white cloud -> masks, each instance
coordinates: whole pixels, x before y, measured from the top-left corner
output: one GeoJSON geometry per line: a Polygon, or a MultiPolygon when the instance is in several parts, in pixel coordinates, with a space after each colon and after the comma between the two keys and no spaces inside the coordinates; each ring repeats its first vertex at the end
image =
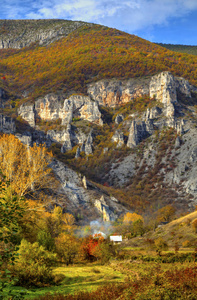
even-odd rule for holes
{"type": "Polygon", "coordinates": [[[80,20],[102,24],[131,32],[134,32],[138,30],[150,28],[155,25],[166,25],[173,17],[183,17],[197,8],[197,0],[117,0],[50,0],[0,0],[2,2],[0,16],[6,16],[6,18],[60,18],[65,19],[80,20]]]}

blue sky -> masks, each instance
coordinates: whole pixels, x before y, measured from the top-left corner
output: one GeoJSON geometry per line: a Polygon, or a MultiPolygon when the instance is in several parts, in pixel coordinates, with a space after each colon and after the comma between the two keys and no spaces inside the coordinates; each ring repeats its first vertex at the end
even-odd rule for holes
{"type": "Polygon", "coordinates": [[[119,29],[139,36],[151,41],[156,42],[197,45],[197,0],[60,0],[0,0],[0,19],[42,19],[53,18],[75,20],[79,20],[101,24],[119,29]]]}

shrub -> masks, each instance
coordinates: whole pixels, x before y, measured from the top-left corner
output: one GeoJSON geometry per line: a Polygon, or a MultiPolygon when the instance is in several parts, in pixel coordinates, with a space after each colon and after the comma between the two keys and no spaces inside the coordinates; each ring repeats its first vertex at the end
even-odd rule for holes
{"type": "Polygon", "coordinates": [[[98,259],[102,262],[100,263],[103,264],[107,263],[110,259],[111,257],[115,256],[115,246],[114,248],[113,244],[106,242],[105,242],[98,244],[98,245],[95,249],[94,254],[97,258],[98,259]]]}
{"type": "Polygon", "coordinates": [[[156,251],[157,251],[160,256],[162,250],[167,250],[168,248],[167,242],[165,242],[160,236],[159,238],[155,240],[156,251]]]}
{"type": "Polygon", "coordinates": [[[40,246],[43,246],[46,250],[50,251],[54,249],[54,239],[52,238],[50,233],[45,231],[46,230],[43,230],[39,231],[37,236],[37,240],[40,246]]]}
{"type": "Polygon", "coordinates": [[[18,284],[22,286],[43,286],[47,285],[51,282],[53,282],[53,279],[51,267],[53,263],[56,259],[56,255],[46,250],[36,242],[32,244],[25,240],[22,240],[19,249],[17,253],[18,257],[15,262],[13,266],[10,266],[10,268],[18,278],[18,284]]]}

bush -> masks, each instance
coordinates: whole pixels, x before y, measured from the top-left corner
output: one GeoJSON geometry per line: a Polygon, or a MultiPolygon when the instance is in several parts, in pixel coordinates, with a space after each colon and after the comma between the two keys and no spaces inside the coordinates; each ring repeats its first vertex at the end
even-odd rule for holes
{"type": "Polygon", "coordinates": [[[106,242],[104,242],[100,244],[99,243],[98,248],[97,246],[94,252],[94,254],[101,262],[101,264],[103,264],[107,263],[110,259],[111,257],[115,256],[115,246],[114,248],[113,244],[106,242]]]}
{"type": "Polygon", "coordinates": [[[155,242],[156,250],[160,256],[162,250],[168,250],[168,247],[167,242],[166,242],[160,237],[153,242],[155,242]]]}
{"type": "Polygon", "coordinates": [[[38,232],[37,239],[37,241],[41,247],[42,245],[46,250],[51,251],[54,249],[54,239],[52,238],[50,233],[43,230],[42,230],[38,232]]]}
{"type": "Polygon", "coordinates": [[[19,249],[17,253],[18,257],[15,262],[13,266],[10,266],[10,270],[17,276],[18,280],[17,284],[24,286],[43,286],[48,285],[53,282],[52,270],[51,269],[52,264],[56,261],[56,255],[44,249],[44,247],[39,245],[37,242],[32,244],[25,240],[22,240],[19,249]]]}

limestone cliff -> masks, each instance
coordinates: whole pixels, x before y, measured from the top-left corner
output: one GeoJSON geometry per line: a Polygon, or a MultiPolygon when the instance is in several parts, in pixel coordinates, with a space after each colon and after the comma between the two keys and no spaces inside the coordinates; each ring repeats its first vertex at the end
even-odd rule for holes
{"type": "Polygon", "coordinates": [[[34,127],[36,119],[39,120],[54,121],[60,119],[62,120],[62,125],[69,124],[73,118],[78,118],[86,120],[95,123],[99,125],[103,125],[103,123],[99,109],[97,101],[92,101],[89,97],[85,96],[75,95],[77,96],[72,96],[68,99],[64,99],[63,95],[49,94],[42,98],[37,99],[34,104],[24,104],[19,108],[18,113],[21,117],[27,121],[30,125],[34,127]]]}
{"type": "MultiPolygon", "coordinates": [[[[100,145],[105,146],[101,153],[104,163],[100,168],[101,172],[99,176],[102,184],[107,183],[115,187],[126,188],[136,177],[139,182],[139,187],[147,179],[147,186],[151,185],[151,190],[155,191],[164,185],[170,188],[176,186],[175,193],[179,203],[183,203],[187,208],[192,207],[197,199],[197,183],[195,178],[196,152],[196,141],[195,126],[197,126],[195,107],[190,107],[182,103],[182,95],[186,102],[191,99],[195,104],[195,87],[191,86],[185,79],[176,77],[168,72],[163,72],[149,78],[124,81],[112,80],[100,81],[87,86],[88,96],[72,95],[67,99],[62,95],[50,94],[36,100],[35,104],[26,104],[21,106],[18,111],[19,115],[28,121],[29,125],[35,129],[30,132],[26,132],[22,135],[16,134],[24,143],[31,145],[45,142],[48,147],[53,143],[61,143],[61,152],[64,153],[76,147],[76,152],[73,157],[73,162],[75,166],[97,159],[93,153],[100,153],[100,145]],[[151,102],[152,106],[144,111],[140,112],[119,108],[119,104],[132,101],[137,93],[137,88],[141,87],[138,94],[147,94],[156,100],[151,102]],[[168,152],[166,144],[161,156],[160,140],[165,139],[165,132],[172,128],[171,132],[175,135],[174,145],[168,152]],[[55,121],[61,119],[58,129],[54,129],[44,132],[40,129],[38,120],[55,121]],[[110,112],[108,124],[102,127],[103,119],[106,123],[105,115],[106,111],[110,112]],[[107,140],[101,136],[105,129],[108,131],[107,140]],[[77,121],[84,120],[97,124],[92,126],[86,122],[77,121]],[[83,160],[84,154],[90,156],[83,160]],[[154,178],[162,178],[162,185],[160,180],[154,178]],[[109,106],[105,108],[99,106],[109,106]],[[121,153],[125,154],[124,158],[121,153]]],[[[77,175],[68,170],[67,176],[61,189],[62,193],[68,194],[70,210],[82,205],[86,209],[94,207],[94,211],[106,221],[113,220],[117,215],[110,205],[110,199],[99,195],[92,197],[89,189],[91,185],[86,179],[78,178],[74,184],[70,177],[76,178],[77,175]],[[84,199],[84,190],[89,193],[84,199]]],[[[57,174],[66,168],[58,162],[55,168],[57,174]]],[[[89,171],[84,164],[83,168],[88,176],[89,171]]],[[[167,197],[167,201],[173,201],[167,197]]]]}
{"type": "Polygon", "coordinates": [[[191,89],[189,83],[185,79],[181,78],[174,77],[170,72],[164,72],[152,77],[150,83],[149,89],[150,97],[156,97],[154,98],[163,104],[166,111],[166,116],[169,117],[173,117],[175,113],[175,109],[174,104],[176,104],[178,100],[177,97],[177,90],[183,94],[187,97],[191,98],[191,89]]]}
{"type": "MultiPolygon", "coordinates": [[[[88,90],[89,96],[73,95],[66,99],[63,95],[53,94],[49,94],[42,98],[37,99],[34,104],[23,104],[18,111],[19,115],[28,122],[30,126],[36,127],[36,120],[54,121],[61,119],[62,125],[66,126],[62,131],[53,130],[49,130],[44,138],[45,142],[49,144],[53,142],[57,142],[62,144],[62,154],[71,149],[76,145],[80,145],[77,150],[76,157],[80,157],[80,153],[83,152],[88,155],[93,153],[93,135],[86,135],[80,131],[73,130],[69,125],[73,119],[82,119],[99,125],[103,125],[102,115],[99,109],[99,105],[113,106],[130,101],[137,95],[148,94],[162,104],[162,107],[156,106],[149,109],[142,115],[132,119],[130,125],[128,139],[127,142],[122,131],[116,131],[112,137],[112,141],[117,143],[118,148],[126,143],[129,148],[135,147],[144,139],[153,134],[156,129],[161,129],[166,126],[175,128],[178,134],[184,133],[184,120],[176,117],[176,107],[179,103],[178,95],[181,94],[191,99],[191,90],[192,88],[186,80],[182,78],[175,77],[169,72],[163,72],[152,77],[138,80],[136,79],[126,80],[128,81],[109,80],[99,81],[88,86],[88,90]]],[[[128,120],[124,122],[124,115],[116,115],[115,124],[128,124],[128,120]]],[[[40,137],[36,142],[39,143],[40,137]]]]}
{"type": "Polygon", "coordinates": [[[130,79],[128,80],[122,80],[124,81],[116,80],[102,80],[98,82],[94,83],[88,85],[87,91],[89,95],[101,105],[112,107],[125,103],[126,103],[137,97],[147,94],[149,94],[149,85],[150,79],[130,79]]]}
{"type": "Polygon", "coordinates": [[[177,91],[189,98],[191,97],[191,87],[188,81],[183,78],[175,77],[169,72],[162,72],[157,75],[153,76],[149,78],[139,79],[121,80],[102,80],[98,82],[94,83],[88,85],[87,91],[89,95],[101,105],[112,107],[120,105],[126,103],[139,96],[148,95],[164,105],[166,112],[166,116],[170,117],[174,116],[175,110],[174,106],[177,102],[177,91]]]}

